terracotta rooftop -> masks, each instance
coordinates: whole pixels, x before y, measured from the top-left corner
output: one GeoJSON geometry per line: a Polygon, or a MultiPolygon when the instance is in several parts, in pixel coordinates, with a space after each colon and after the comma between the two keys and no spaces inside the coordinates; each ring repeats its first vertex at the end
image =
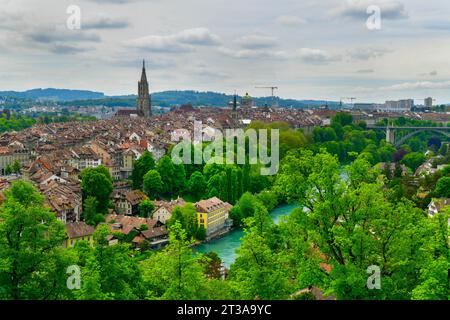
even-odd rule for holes
{"type": "Polygon", "coordinates": [[[94,227],[88,225],[84,222],[72,222],[74,223],[69,223],[65,225],[66,230],[68,237],[72,239],[74,238],[78,238],[92,235],[95,231],[94,227]]]}

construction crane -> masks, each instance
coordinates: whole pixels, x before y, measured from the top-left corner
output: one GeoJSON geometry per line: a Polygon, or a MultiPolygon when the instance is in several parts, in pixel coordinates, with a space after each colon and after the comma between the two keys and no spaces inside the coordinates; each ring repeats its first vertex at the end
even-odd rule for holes
{"type": "Polygon", "coordinates": [[[275,106],[275,100],[274,91],[280,89],[276,86],[259,86],[261,87],[256,87],[254,88],[261,89],[271,89],[272,105],[273,106],[275,106]]]}
{"type": "Polygon", "coordinates": [[[342,106],[342,100],[349,100],[351,102],[352,110],[354,106],[354,101],[358,98],[352,97],[343,97],[342,99],[341,97],[341,101],[340,105],[342,106]]]}

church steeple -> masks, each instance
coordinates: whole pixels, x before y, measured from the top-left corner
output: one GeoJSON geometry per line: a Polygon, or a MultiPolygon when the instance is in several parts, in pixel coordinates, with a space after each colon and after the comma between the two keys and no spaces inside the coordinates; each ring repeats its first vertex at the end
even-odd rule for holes
{"type": "Polygon", "coordinates": [[[145,65],[145,60],[143,60],[142,71],[141,79],[138,84],[137,110],[139,115],[147,117],[151,116],[151,97],[149,93],[149,85],[147,79],[145,65]]]}
{"type": "Polygon", "coordinates": [[[143,65],[142,69],[141,82],[143,82],[147,81],[146,71],[145,66],[145,60],[143,60],[143,65]]]}

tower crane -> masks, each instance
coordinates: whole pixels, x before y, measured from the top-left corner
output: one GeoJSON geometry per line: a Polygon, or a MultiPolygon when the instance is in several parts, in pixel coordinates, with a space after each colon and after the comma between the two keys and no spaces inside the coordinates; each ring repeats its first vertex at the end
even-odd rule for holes
{"type": "Polygon", "coordinates": [[[275,106],[275,100],[274,91],[280,89],[276,86],[258,86],[260,87],[256,87],[254,88],[261,89],[271,89],[272,105],[273,106],[275,106]]]}
{"type": "Polygon", "coordinates": [[[342,105],[342,100],[348,100],[351,102],[352,110],[354,106],[354,101],[358,98],[352,97],[344,97],[342,98],[341,99],[341,107],[342,105]]]}

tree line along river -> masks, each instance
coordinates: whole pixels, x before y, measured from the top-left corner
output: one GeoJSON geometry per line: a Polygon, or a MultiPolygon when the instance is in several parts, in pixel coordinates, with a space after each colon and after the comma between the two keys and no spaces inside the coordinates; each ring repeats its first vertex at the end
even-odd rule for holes
{"type": "MultiPolygon", "coordinates": [[[[194,248],[195,251],[201,253],[216,252],[221,259],[225,267],[229,268],[230,266],[235,260],[237,256],[236,250],[240,247],[241,243],[241,239],[244,235],[244,231],[241,229],[236,229],[229,233],[223,237],[200,245],[194,248]]],[[[285,204],[287,205],[282,205],[276,208],[269,213],[274,222],[278,223],[282,216],[288,216],[294,209],[300,207],[296,204],[285,204]]]]}

